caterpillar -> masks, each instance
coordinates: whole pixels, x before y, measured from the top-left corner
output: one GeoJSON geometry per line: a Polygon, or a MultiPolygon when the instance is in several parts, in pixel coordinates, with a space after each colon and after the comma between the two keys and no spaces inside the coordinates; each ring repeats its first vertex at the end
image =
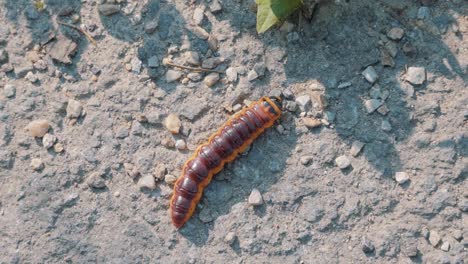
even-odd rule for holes
{"type": "Polygon", "coordinates": [[[210,182],[213,176],[222,170],[225,164],[234,160],[238,154],[242,152],[266,129],[272,126],[282,113],[282,101],[280,97],[263,97],[259,100],[252,103],[231,118],[209,138],[207,142],[199,146],[183,166],[181,175],[175,183],[173,194],[170,201],[170,207],[172,222],[176,228],[182,227],[192,216],[205,188],[210,182]]]}

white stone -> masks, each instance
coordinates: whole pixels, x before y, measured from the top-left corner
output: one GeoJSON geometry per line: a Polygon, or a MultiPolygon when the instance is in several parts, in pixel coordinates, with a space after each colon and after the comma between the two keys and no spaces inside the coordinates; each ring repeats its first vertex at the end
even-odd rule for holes
{"type": "Polygon", "coordinates": [[[383,104],[381,100],[375,99],[365,100],[365,107],[367,111],[368,114],[370,114],[374,112],[376,110],[383,104]]]}
{"type": "Polygon", "coordinates": [[[16,87],[14,85],[10,84],[6,84],[3,91],[4,96],[8,97],[9,98],[14,97],[16,93],[16,87]]]}
{"type": "Polygon", "coordinates": [[[208,87],[212,87],[213,86],[219,81],[220,77],[221,76],[217,73],[210,73],[204,78],[204,82],[208,87]]]}
{"type": "Polygon", "coordinates": [[[151,189],[152,190],[156,188],[156,185],[154,177],[150,174],[145,174],[147,175],[144,175],[139,179],[137,184],[140,189],[145,188],[151,189]]]}
{"type": "Polygon", "coordinates": [[[42,140],[43,146],[47,149],[53,147],[57,140],[57,137],[54,135],[48,133],[44,135],[42,140]]]}
{"type": "Polygon", "coordinates": [[[26,126],[26,129],[32,137],[43,137],[48,131],[50,126],[47,120],[35,120],[31,122],[26,126]]]}
{"type": "Polygon", "coordinates": [[[378,78],[378,75],[373,66],[368,66],[362,73],[362,74],[368,82],[372,84],[376,82],[378,78]]]}
{"type": "Polygon", "coordinates": [[[393,40],[401,40],[404,35],[404,31],[403,29],[398,27],[395,27],[391,29],[387,34],[388,37],[393,40]]]}
{"type": "Polygon", "coordinates": [[[448,241],[444,241],[442,245],[441,246],[441,250],[445,251],[446,252],[450,250],[450,243],[448,241]]]}
{"type": "Polygon", "coordinates": [[[300,95],[302,96],[298,96],[295,101],[299,107],[302,112],[306,112],[309,111],[312,105],[312,103],[311,99],[309,95],[300,95]]]}
{"type": "Polygon", "coordinates": [[[349,167],[351,164],[351,162],[347,156],[343,155],[335,159],[335,162],[337,166],[341,169],[345,169],[349,167]]]}
{"type": "Polygon", "coordinates": [[[36,171],[42,170],[44,167],[44,165],[41,159],[37,158],[33,158],[31,161],[30,165],[32,169],[34,169],[36,171]]]}
{"type": "Polygon", "coordinates": [[[176,139],[175,147],[179,150],[185,150],[186,148],[186,144],[184,140],[182,139],[178,139],[177,141],[176,139]]]}
{"type": "Polygon", "coordinates": [[[406,80],[412,84],[415,85],[419,85],[423,84],[426,79],[426,75],[425,68],[421,67],[409,67],[406,76],[406,80]]]}
{"type": "Polygon", "coordinates": [[[166,73],[165,78],[166,76],[166,82],[170,83],[178,80],[182,77],[182,73],[180,71],[172,70],[168,70],[166,73]]]}
{"type": "Polygon", "coordinates": [[[66,109],[67,115],[67,117],[71,119],[76,118],[77,118],[81,115],[83,108],[80,102],[73,99],[69,99],[68,104],[66,109]]]}
{"type": "Polygon", "coordinates": [[[232,82],[236,82],[238,77],[238,73],[236,69],[233,67],[229,67],[226,71],[226,76],[228,81],[232,82]]]}
{"type": "Polygon", "coordinates": [[[165,176],[165,182],[170,185],[172,185],[177,181],[177,177],[173,175],[169,174],[168,174],[166,175],[165,176]]]}
{"type": "Polygon", "coordinates": [[[365,144],[362,142],[358,141],[354,141],[352,144],[351,151],[350,149],[350,154],[354,157],[355,157],[360,153],[363,148],[365,144]]]}
{"type": "Polygon", "coordinates": [[[194,11],[193,16],[194,23],[197,25],[200,25],[202,23],[204,16],[204,9],[200,7],[196,7],[194,11]]]}
{"type": "Polygon", "coordinates": [[[437,233],[439,232],[433,231],[432,230],[430,231],[429,240],[430,244],[434,246],[435,247],[439,244],[441,240],[441,236],[437,233]]]}
{"type": "Polygon", "coordinates": [[[395,175],[395,179],[399,184],[403,184],[407,182],[409,179],[409,177],[407,173],[405,172],[396,172],[395,175]]]}
{"type": "Polygon", "coordinates": [[[230,232],[225,236],[224,240],[227,244],[232,245],[235,241],[237,237],[235,233],[234,232],[230,232]]]}
{"type": "Polygon", "coordinates": [[[258,206],[263,204],[263,199],[261,194],[259,190],[254,188],[249,196],[248,201],[249,204],[254,206],[258,206]]]}
{"type": "Polygon", "coordinates": [[[389,121],[385,120],[383,120],[381,124],[381,129],[386,132],[390,132],[392,129],[392,127],[389,121]]]}

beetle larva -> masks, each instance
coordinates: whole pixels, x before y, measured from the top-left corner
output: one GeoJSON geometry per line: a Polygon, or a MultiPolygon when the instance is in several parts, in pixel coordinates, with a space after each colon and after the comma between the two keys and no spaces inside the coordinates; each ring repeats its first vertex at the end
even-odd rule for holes
{"type": "Polygon", "coordinates": [[[182,174],[175,183],[173,195],[170,202],[171,214],[173,224],[178,228],[182,227],[191,217],[202,195],[204,189],[210,182],[213,176],[222,170],[223,166],[227,163],[235,159],[238,154],[242,152],[267,128],[271,127],[280,116],[282,106],[280,97],[263,97],[238,113],[227,121],[220,129],[209,138],[207,142],[199,146],[191,157],[187,160],[182,169],[182,174]]]}

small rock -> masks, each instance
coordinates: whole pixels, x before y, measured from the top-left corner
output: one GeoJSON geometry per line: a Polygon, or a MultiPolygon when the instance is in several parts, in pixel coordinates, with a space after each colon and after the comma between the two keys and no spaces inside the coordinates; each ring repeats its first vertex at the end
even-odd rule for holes
{"type": "Polygon", "coordinates": [[[435,248],[440,243],[441,239],[440,235],[435,231],[432,231],[431,229],[429,236],[429,240],[430,244],[434,246],[435,248]]]}
{"type": "Polygon", "coordinates": [[[147,22],[145,25],[144,29],[147,34],[151,34],[155,32],[158,26],[158,22],[157,20],[154,20],[147,22]]]}
{"type": "Polygon", "coordinates": [[[62,144],[61,143],[57,143],[53,146],[54,148],[54,152],[59,153],[63,152],[64,150],[64,148],[62,144]]]}
{"type": "Polygon", "coordinates": [[[365,107],[367,111],[368,114],[370,114],[372,113],[377,109],[384,103],[377,99],[370,99],[365,101],[365,107]]]}
{"type": "Polygon", "coordinates": [[[254,206],[258,206],[263,204],[263,199],[261,194],[259,190],[254,188],[249,196],[248,201],[249,204],[254,206]]]}
{"type": "Polygon", "coordinates": [[[341,169],[345,169],[349,167],[351,165],[351,161],[350,160],[347,156],[343,155],[335,159],[335,162],[337,166],[341,169]]]}
{"type": "Polygon", "coordinates": [[[71,64],[72,62],[70,58],[70,56],[76,52],[78,45],[70,39],[69,39],[62,35],[58,35],[56,38],[57,40],[47,45],[47,50],[52,59],[53,59],[66,64],[71,64]]]}
{"type": "Polygon", "coordinates": [[[366,254],[370,254],[374,252],[375,251],[375,247],[372,242],[365,237],[362,240],[361,244],[362,246],[362,251],[366,254]]]}
{"type": "Polygon", "coordinates": [[[121,139],[123,139],[129,136],[129,128],[125,126],[121,127],[116,131],[116,138],[121,139]]]}
{"type": "Polygon", "coordinates": [[[178,134],[180,130],[181,124],[181,122],[178,116],[174,114],[169,114],[167,118],[165,120],[165,125],[168,130],[173,134],[178,134]]]}
{"type": "Polygon", "coordinates": [[[441,250],[442,250],[446,252],[448,252],[450,249],[450,243],[448,241],[444,241],[441,246],[441,250]]]}
{"type": "Polygon", "coordinates": [[[304,125],[308,128],[313,128],[320,127],[322,125],[322,121],[318,119],[306,117],[304,118],[303,119],[304,125]]]}
{"type": "Polygon", "coordinates": [[[237,112],[241,110],[242,110],[242,105],[240,104],[235,104],[232,109],[234,111],[232,112],[237,112]]]}
{"type": "Polygon", "coordinates": [[[342,82],[344,83],[340,83],[337,87],[339,89],[344,89],[349,87],[353,85],[352,84],[351,82],[342,82]]]}
{"type": "Polygon", "coordinates": [[[185,150],[187,146],[186,145],[185,141],[181,139],[178,139],[175,144],[175,147],[179,150],[185,150]]]}
{"type": "Polygon", "coordinates": [[[194,82],[199,82],[202,78],[202,74],[194,72],[192,72],[188,74],[187,77],[190,80],[194,82]]]}
{"type": "Polygon", "coordinates": [[[26,129],[32,137],[43,137],[48,131],[50,126],[47,120],[37,120],[30,122],[26,127],[26,129]]]}
{"type": "Polygon", "coordinates": [[[382,49],[381,52],[381,62],[383,66],[395,67],[395,63],[393,57],[391,55],[386,49],[382,49]]]}
{"type": "Polygon", "coordinates": [[[307,165],[312,161],[312,157],[310,156],[302,156],[300,159],[301,164],[303,165],[307,165]]]}
{"type": "Polygon", "coordinates": [[[3,93],[5,97],[10,98],[14,97],[16,94],[16,87],[14,85],[10,84],[6,84],[3,90],[3,93]]]}
{"type": "Polygon", "coordinates": [[[166,73],[166,82],[170,83],[178,80],[182,77],[182,73],[178,71],[174,70],[168,70],[166,73]]]}
{"type": "Polygon", "coordinates": [[[194,34],[196,36],[200,39],[205,40],[207,40],[208,39],[210,35],[206,30],[199,26],[194,26],[196,27],[191,28],[191,30],[194,34]]]}
{"type": "Polygon", "coordinates": [[[167,169],[166,168],[164,164],[160,163],[158,164],[157,164],[154,170],[154,174],[153,172],[154,177],[158,180],[163,180],[166,174],[167,169]]]}
{"type": "Polygon", "coordinates": [[[86,182],[87,182],[87,185],[91,188],[98,189],[102,189],[106,188],[106,184],[104,180],[100,175],[99,173],[92,173],[88,178],[86,182]]]}
{"type": "Polygon", "coordinates": [[[405,183],[409,181],[409,177],[407,173],[405,172],[396,172],[395,175],[395,179],[400,185],[405,183]]]}
{"type": "Polygon", "coordinates": [[[51,148],[56,143],[57,139],[58,138],[54,135],[48,133],[44,135],[42,140],[43,146],[47,149],[51,148]]]}
{"type": "Polygon", "coordinates": [[[389,121],[385,120],[383,120],[381,124],[381,129],[386,132],[390,132],[392,129],[392,127],[389,121]]]}
{"type": "Polygon", "coordinates": [[[157,56],[153,56],[149,58],[148,61],[148,67],[153,68],[157,68],[159,65],[159,60],[157,56]]]}
{"type": "Polygon", "coordinates": [[[297,103],[293,101],[286,101],[285,104],[285,109],[290,112],[295,112],[297,108],[297,103]]]}
{"type": "Polygon", "coordinates": [[[187,63],[191,65],[198,66],[200,65],[200,58],[199,53],[192,51],[187,51],[184,56],[187,63]]]}
{"type": "Polygon", "coordinates": [[[167,184],[172,185],[177,181],[177,177],[173,175],[169,174],[167,174],[166,176],[165,174],[165,179],[164,179],[167,184]]]}
{"type": "Polygon", "coordinates": [[[69,99],[68,104],[66,109],[67,115],[68,118],[71,119],[80,117],[80,116],[82,112],[83,108],[80,102],[76,100],[72,99],[69,99]]]}
{"type": "Polygon", "coordinates": [[[34,83],[38,81],[38,77],[33,73],[32,72],[28,72],[25,77],[25,79],[26,79],[32,83],[34,83]]]}
{"type": "Polygon", "coordinates": [[[103,4],[99,5],[99,9],[98,7],[100,13],[106,16],[109,16],[114,14],[120,11],[120,9],[119,5],[113,4],[103,4]]]}
{"type": "Polygon", "coordinates": [[[416,257],[418,254],[418,250],[417,245],[411,244],[409,245],[403,249],[403,250],[406,255],[406,256],[411,257],[416,257]]]}
{"type": "Polygon", "coordinates": [[[121,195],[119,191],[116,191],[113,193],[114,197],[120,197],[120,195],[121,195]]]}
{"type": "Polygon", "coordinates": [[[209,69],[213,69],[225,61],[225,59],[221,57],[212,57],[214,58],[209,58],[203,61],[202,66],[204,68],[209,69]]]}
{"type": "Polygon", "coordinates": [[[38,171],[42,170],[44,167],[44,165],[41,159],[37,158],[33,158],[31,161],[30,165],[33,170],[38,171]]]}
{"type": "Polygon", "coordinates": [[[373,66],[368,66],[362,73],[362,74],[369,83],[373,84],[377,81],[378,77],[378,75],[373,66]]]}
{"type": "Polygon", "coordinates": [[[198,7],[196,8],[195,9],[193,15],[193,20],[196,25],[200,25],[202,23],[204,16],[204,8],[198,7]]]}
{"type": "Polygon", "coordinates": [[[428,7],[424,6],[419,8],[417,14],[417,18],[421,20],[428,19],[430,16],[430,9],[428,7]]]}
{"type": "Polygon", "coordinates": [[[141,189],[147,188],[148,189],[153,190],[157,187],[156,186],[155,180],[153,176],[149,174],[147,174],[143,176],[138,180],[137,186],[141,189]]]}
{"type": "Polygon", "coordinates": [[[210,73],[204,78],[204,82],[208,87],[212,87],[213,86],[219,81],[220,77],[221,76],[217,73],[210,73]]]}
{"type": "Polygon", "coordinates": [[[403,29],[398,27],[393,27],[387,34],[387,35],[390,39],[398,41],[399,40],[401,40],[404,35],[404,31],[403,29]]]}
{"type": "Polygon", "coordinates": [[[214,13],[220,12],[222,9],[222,7],[219,1],[220,0],[213,0],[209,7],[211,12],[214,13]]]}
{"type": "Polygon", "coordinates": [[[261,77],[265,76],[266,70],[266,66],[264,62],[259,62],[261,63],[256,63],[254,66],[253,70],[256,72],[259,77],[261,77]]]}
{"type": "Polygon", "coordinates": [[[128,163],[124,163],[123,165],[126,173],[131,179],[136,179],[140,174],[137,167],[132,164],[128,163]]]}
{"type": "Polygon", "coordinates": [[[253,81],[257,79],[259,77],[256,71],[254,70],[250,70],[247,76],[248,81],[252,82],[253,81]]]}
{"type": "Polygon", "coordinates": [[[360,153],[363,148],[365,144],[365,143],[358,141],[354,141],[352,144],[351,151],[350,149],[350,154],[354,157],[355,157],[360,153]]]}
{"type": "Polygon", "coordinates": [[[217,35],[210,34],[210,35],[207,41],[209,48],[214,52],[216,52],[218,50],[219,46],[219,42],[217,37],[215,36],[217,35]]]}
{"type": "Polygon", "coordinates": [[[423,84],[426,79],[426,75],[425,68],[421,67],[409,67],[406,76],[406,81],[407,81],[414,85],[419,85],[423,84]]]}
{"type": "Polygon", "coordinates": [[[295,101],[299,107],[302,112],[306,112],[310,110],[312,106],[312,102],[310,96],[308,95],[303,95],[298,97],[297,97],[295,101]]]}
{"type": "Polygon", "coordinates": [[[237,238],[236,234],[233,232],[229,232],[229,234],[228,232],[224,238],[225,243],[230,244],[228,245],[232,245],[235,241],[237,238]]]}
{"type": "Polygon", "coordinates": [[[133,73],[138,74],[141,72],[142,64],[141,60],[137,57],[135,57],[131,60],[131,64],[133,73]]]}
{"type": "Polygon", "coordinates": [[[383,116],[387,115],[390,110],[389,111],[388,107],[384,104],[378,108],[377,111],[379,113],[382,115],[385,115],[383,116]]]}
{"type": "Polygon", "coordinates": [[[236,69],[233,67],[229,67],[226,71],[226,76],[228,81],[231,82],[236,82],[238,77],[238,73],[236,69]]]}

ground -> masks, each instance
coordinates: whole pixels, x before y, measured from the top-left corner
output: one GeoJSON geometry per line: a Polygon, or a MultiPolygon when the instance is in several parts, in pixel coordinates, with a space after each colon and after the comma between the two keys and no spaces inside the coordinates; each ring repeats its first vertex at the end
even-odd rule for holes
{"type": "Polygon", "coordinates": [[[182,1],[147,0],[143,1],[46,1],[43,11],[30,0],[0,0],[0,257],[0,263],[415,263],[463,263],[467,260],[468,162],[468,40],[468,9],[465,1],[344,0],[308,2],[308,12],[297,12],[281,25],[261,35],[256,34],[255,1],[240,0],[182,1]],[[172,225],[168,210],[174,176],[178,176],[182,165],[195,149],[244,104],[270,94],[283,95],[284,111],[280,122],[255,141],[251,148],[223,170],[207,188],[194,216],[178,231],[172,225]],[[253,206],[247,200],[253,189],[260,191],[264,204],[253,206]],[[180,130],[175,136],[166,128],[165,120],[172,113],[175,118],[172,129],[180,130]],[[215,68],[213,73],[177,68],[173,64],[197,68],[215,68]]]}

